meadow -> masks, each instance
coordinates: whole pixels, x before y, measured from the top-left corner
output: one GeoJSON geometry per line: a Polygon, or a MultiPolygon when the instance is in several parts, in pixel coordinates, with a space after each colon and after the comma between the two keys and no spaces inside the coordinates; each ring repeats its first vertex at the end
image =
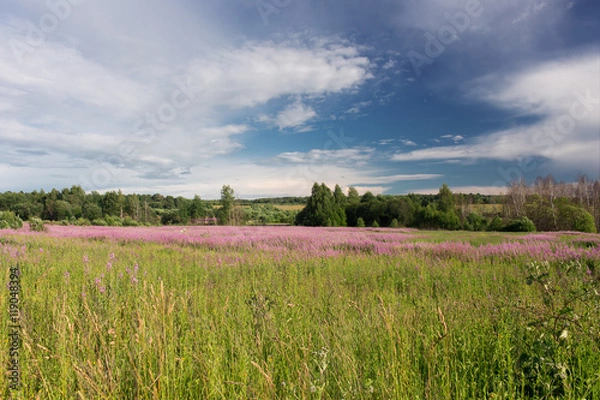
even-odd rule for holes
{"type": "MultiPolygon", "coordinates": [[[[427,231],[406,229],[267,227],[171,227],[137,228],[49,226],[47,232],[0,230],[0,264],[5,272],[5,286],[9,289],[10,269],[19,266],[19,388],[10,390],[8,380],[0,392],[1,398],[32,399],[515,399],[536,398],[600,399],[600,235],[569,232],[524,234],[427,231]]],[[[0,298],[2,338],[9,337],[9,290],[0,298]]],[[[0,361],[5,367],[11,360],[9,339],[0,348],[0,361]]]]}

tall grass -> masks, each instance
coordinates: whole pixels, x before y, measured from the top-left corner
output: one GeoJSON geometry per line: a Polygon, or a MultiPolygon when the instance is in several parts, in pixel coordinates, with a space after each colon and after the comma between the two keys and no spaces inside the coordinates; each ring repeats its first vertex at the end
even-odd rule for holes
{"type": "MultiPolygon", "coordinates": [[[[542,274],[530,256],[469,258],[427,247],[408,248],[391,254],[344,250],[330,257],[300,254],[284,240],[278,252],[247,249],[237,243],[219,246],[98,239],[57,238],[44,235],[4,236],[0,250],[0,262],[5,271],[18,262],[21,272],[21,390],[4,392],[3,398],[40,399],[269,399],[441,399],[600,398],[600,321],[593,317],[600,303],[596,290],[600,272],[598,259],[557,260],[547,264],[542,274]],[[555,283],[556,290],[548,293],[543,286],[555,283]],[[560,327],[551,326],[558,317],[560,327]],[[548,294],[555,303],[548,305],[548,294]]],[[[5,366],[8,361],[8,345],[0,347],[0,359],[5,366]]],[[[8,310],[7,296],[0,297],[0,309],[8,310]]],[[[485,242],[483,234],[476,241],[485,242]]]]}

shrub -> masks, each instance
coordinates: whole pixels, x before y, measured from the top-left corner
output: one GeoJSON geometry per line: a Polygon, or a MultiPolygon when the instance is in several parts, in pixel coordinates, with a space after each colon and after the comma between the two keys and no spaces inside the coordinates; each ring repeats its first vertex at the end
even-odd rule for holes
{"type": "Polygon", "coordinates": [[[592,233],[596,233],[596,229],[594,219],[592,215],[584,209],[582,208],[570,205],[566,205],[559,208],[559,229],[564,230],[576,231],[592,233]]]}
{"type": "Polygon", "coordinates": [[[30,231],[41,232],[45,232],[47,229],[43,220],[40,219],[35,217],[33,217],[29,219],[29,227],[30,231]]]}
{"type": "Polygon", "coordinates": [[[496,215],[489,223],[487,229],[489,231],[502,231],[504,227],[504,226],[502,218],[496,215]]]}
{"type": "Polygon", "coordinates": [[[357,220],[357,225],[355,226],[360,227],[365,227],[365,223],[362,217],[359,217],[357,220]]]}
{"type": "Polygon", "coordinates": [[[515,220],[509,222],[504,229],[504,231],[511,232],[535,232],[536,230],[535,224],[528,217],[522,217],[515,220]]]}
{"type": "Polygon", "coordinates": [[[9,228],[14,229],[18,229],[23,226],[23,222],[14,212],[10,211],[6,211],[4,212],[0,212],[0,229],[7,229],[9,228]]]}
{"type": "Polygon", "coordinates": [[[105,217],[105,220],[108,226],[123,226],[122,221],[119,217],[109,215],[105,217]]]}
{"type": "Polygon", "coordinates": [[[74,223],[75,225],[80,226],[88,226],[90,225],[90,221],[86,218],[80,217],[74,223]]]}
{"type": "Polygon", "coordinates": [[[103,219],[96,219],[91,222],[93,226],[108,226],[108,223],[103,219]]]}
{"type": "Polygon", "coordinates": [[[397,219],[395,217],[391,222],[389,226],[391,228],[397,228],[399,227],[399,223],[397,219]]]}
{"type": "Polygon", "coordinates": [[[139,226],[139,223],[131,218],[130,217],[126,217],[123,221],[123,226],[130,227],[135,227],[139,226]]]}
{"type": "Polygon", "coordinates": [[[486,226],[486,218],[477,213],[473,212],[467,215],[465,223],[465,229],[472,231],[481,231],[485,230],[486,226]]]}
{"type": "Polygon", "coordinates": [[[436,216],[438,227],[442,229],[451,230],[457,230],[461,228],[460,220],[457,214],[453,211],[447,211],[445,212],[438,212],[436,216]]]}

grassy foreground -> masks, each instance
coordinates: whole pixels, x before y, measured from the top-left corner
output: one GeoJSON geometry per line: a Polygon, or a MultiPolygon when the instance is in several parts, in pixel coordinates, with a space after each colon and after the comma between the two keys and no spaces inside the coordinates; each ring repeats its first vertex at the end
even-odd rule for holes
{"type": "MultiPolygon", "coordinates": [[[[17,235],[0,231],[0,264],[9,283],[10,267],[20,267],[20,388],[11,391],[6,380],[0,392],[1,398],[32,399],[507,399],[536,398],[600,399],[600,260],[590,253],[536,260],[536,253],[507,255],[493,251],[471,258],[468,243],[481,246],[522,240],[520,236],[473,234],[463,237],[432,233],[428,240],[426,232],[397,233],[429,245],[407,247],[379,254],[371,248],[334,245],[338,253],[315,255],[301,253],[282,238],[280,250],[242,247],[238,244],[162,243],[95,238],[53,237],[46,235],[17,235]]],[[[600,248],[600,235],[538,237],[535,242],[552,241],[575,251],[600,248]]],[[[2,338],[8,338],[9,298],[7,290],[0,300],[2,338]]],[[[0,349],[2,366],[9,365],[9,340],[0,349]]],[[[383,230],[384,239],[394,234],[383,230]]]]}

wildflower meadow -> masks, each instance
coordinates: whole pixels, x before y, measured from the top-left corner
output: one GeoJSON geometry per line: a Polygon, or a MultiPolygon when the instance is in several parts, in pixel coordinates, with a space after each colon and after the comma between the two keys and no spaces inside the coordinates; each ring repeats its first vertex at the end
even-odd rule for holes
{"type": "Polygon", "coordinates": [[[423,231],[409,229],[276,227],[156,227],[48,226],[45,232],[33,232],[26,225],[18,230],[0,230],[0,258],[6,289],[0,299],[2,313],[0,358],[6,374],[0,397],[19,399],[523,399],[535,398],[600,399],[600,235],[566,232],[522,234],[506,233],[423,231]]]}

